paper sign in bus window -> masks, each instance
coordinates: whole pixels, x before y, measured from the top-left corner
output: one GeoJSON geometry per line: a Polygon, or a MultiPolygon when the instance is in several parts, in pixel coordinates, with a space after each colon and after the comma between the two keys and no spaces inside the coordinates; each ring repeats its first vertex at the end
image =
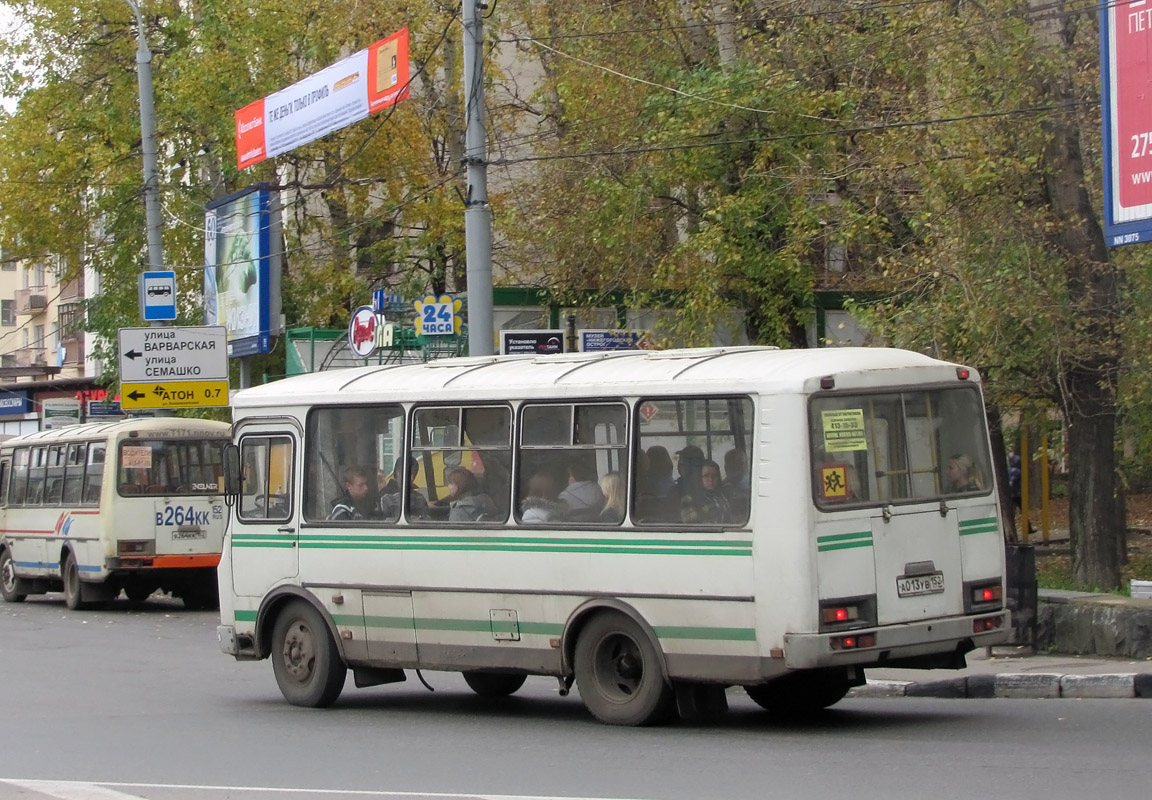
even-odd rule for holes
{"type": "Polygon", "coordinates": [[[152,449],[148,446],[126,446],[121,447],[121,467],[131,469],[150,469],[152,466],[152,449]]]}
{"type": "Polygon", "coordinates": [[[825,410],[821,411],[824,442],[825,452],[840,452],[866,450],[867,446],[863,409],[844,409],[840,410],[825,410]]]}
{"type": "Polygon", "coordinates": [[[830,464],[820,467],[820,487],[822,499],[828,501],[844,500],[848,498],[848,480],[846,464],[830,464]]]}

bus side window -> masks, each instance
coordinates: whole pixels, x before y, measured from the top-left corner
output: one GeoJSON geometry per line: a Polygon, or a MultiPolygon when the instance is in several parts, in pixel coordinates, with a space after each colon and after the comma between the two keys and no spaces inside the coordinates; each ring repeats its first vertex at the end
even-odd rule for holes
{"type": "Polygon", "coordinates": [[[83,504],[94,506],[99,505],[102,488],[105,463],[106,447],[104,443],[99,442],[90,444],[88,449],[87,460],[84,477],[83,504]]]}
{"type": "Polygon", "coordinates": [[[30,452],[28,448],[20,448],[14,451],[11,481],[8,496],[8,506],[21,506],[25,505],[28,480],[30,452]]]}
{"type": "Polygon", "coordinates": [[[45,475],[46,453],[44,447],[37,447],[31,451],[31,463],[28,475],[28,486],[26,500],[26,505],[40,505],[43,499],[45,475]]]}
{"type": "Polygon", "coordinates": [[[239,518],[246,522],[287,521],[292,513],[293,440],[287,436],[249,436],[243,438],[240,443],[241,491],[239,518]]]}
{"type": "Polygon", "coordinates": [[[62,500],[64,505],[76,505],[81,502],[84,478],[85,465],[87,453],[87,443],[73,443],[68,446],[66,458],[64,483],[62,500]]]}
{"type": "Polygon", "coordinates": [[[643,400],[638,406],[637,473],[632,513],[641,523],[696,525],[746,525],[751,503],[749,459],[753,419],[752,401],[744,396],[693,398],[655,398],[643,400]]]}
{"type": "Polygon", "coordinates": [[[45,477],[44,505],[57,506],[61,504],[64,486],[65,460],[67,447],[63,445],[47,447],[47,459],[45,477]]]}
{"type": "Polygon", "coordinates": [[[0,506],[7,506],[9,477],[10,473],[10,461],[6,459],[0,462],[0,506]]]}

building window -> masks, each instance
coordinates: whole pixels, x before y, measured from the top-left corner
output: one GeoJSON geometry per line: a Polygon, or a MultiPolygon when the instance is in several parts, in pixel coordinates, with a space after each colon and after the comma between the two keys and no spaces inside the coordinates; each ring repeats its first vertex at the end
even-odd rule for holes
{"type": "Polygon", "coordinates": [[[15,300],[0,300],[0,326],[15,326],[15,300]]]}

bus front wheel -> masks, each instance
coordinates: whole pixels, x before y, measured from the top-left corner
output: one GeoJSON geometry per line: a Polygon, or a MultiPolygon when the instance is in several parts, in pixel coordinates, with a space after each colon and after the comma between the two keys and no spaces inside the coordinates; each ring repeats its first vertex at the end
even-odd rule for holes
{"type": "Polygon", "coordinates": [[[61,568],[66,607],[71,610],[83,609],[85,604],[82,598],[82,590],[77,562],[74,555],[69,551],[65,556],[63,564],[61,568]]]}
{"type": "Polygon", "coordinates": [[[274,626],[271,656],[276,681],[285,699],[294,705],[317,708],[330,706],[341,693],[345,681],[347,670],[325,621],[314,607],[303,601],[292,601],[279,613],[274,626]]]}
{"type": "Polygon", "coordinates": [[[0,554],[0,594],[7,603],[18,603],[26,600],[26,593],[20,592],[21,582],[16,576],[14,561],[9,550],[5,548],[0,554]]]}
{"type": "Polygon", "coordinates": [[[656,647],[636,622],[619,613],[604,613],[593,617],[579,634],[574,655],[575,680],[583,703],[592,715],[602,722],[614,725],[637,726],[660,721],[670,714],[674,700],[673,690],[664,677],[656,647]]]}
{"type": "Polygon", "coordinates": [[[521,688],[526,680],[526,674],[518,674],[466,671],[461,674],[465,681],[475,694],[484,697],[502,697],[511,695],[521,688]]]}

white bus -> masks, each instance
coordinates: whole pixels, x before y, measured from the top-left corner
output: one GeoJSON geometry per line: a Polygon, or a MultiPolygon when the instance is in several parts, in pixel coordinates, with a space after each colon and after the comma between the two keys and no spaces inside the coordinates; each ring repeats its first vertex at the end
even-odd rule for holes
{"type": "Polygon", "coordinates": [[[678,709],[682,716],[723,711],[727,687],[742,686],[758,705],[787,713],[819,709],[839,701],[870,667],[961,668],[969,650],[1005,641],[1004,556],[979,376],[967,368],[901,350],[729,348],[455,359],[310,374],[242,391],[233,400],[235,446],[225,453],[225,482],[232,508],[220,566],[222,651],[240,660],[271,658],[276,681],[289,703],[320,707],[336,701],[351,668],[357,687],[405,680],[405,669],[457,671],[479,695],[511,695],[529,675],[556,676],[565,695],[574,681],[588,710],[603,723],[644,725],[678,709]]]}
{"type": "Polygon", "coordinates": [[[223,538],[225,511],[220,489],[222,453],[231,436],[228,423],[174,418],[138,419],[86,424],[22,435],[0,443],[0,593],[6,602],[21,602],[29,595],[62,590],[69,610],[116,598],[122,589],[130,600],[141,601],[159,589],[180,597],[189,609],[215,608],[217,601],[216,572],[223,538]]]}

